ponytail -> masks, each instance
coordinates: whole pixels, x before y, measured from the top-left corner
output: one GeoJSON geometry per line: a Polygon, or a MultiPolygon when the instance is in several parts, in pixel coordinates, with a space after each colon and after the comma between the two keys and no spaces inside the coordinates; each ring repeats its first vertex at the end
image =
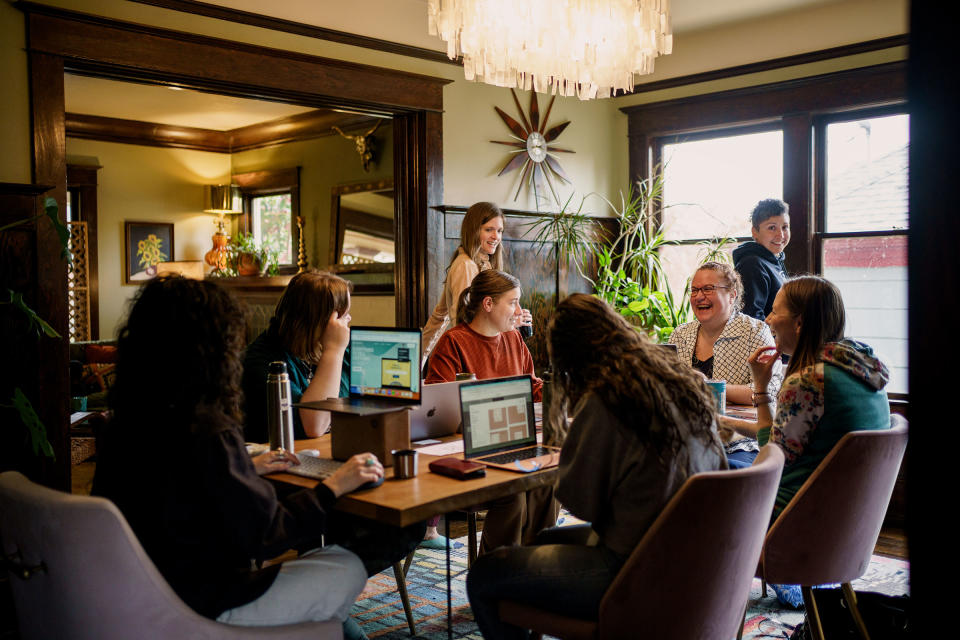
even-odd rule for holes
{"type": "Polygon", "coordinates": [[[481,308],[483,300],[487,297],[491,297],[495,300],[501,295],[511,290],[520,288],[520,282],[516,277],[494,268],[480,273],[474,278],[469,287],[461,292],[458,302],[457,324],[472,322],[481,308]]]}

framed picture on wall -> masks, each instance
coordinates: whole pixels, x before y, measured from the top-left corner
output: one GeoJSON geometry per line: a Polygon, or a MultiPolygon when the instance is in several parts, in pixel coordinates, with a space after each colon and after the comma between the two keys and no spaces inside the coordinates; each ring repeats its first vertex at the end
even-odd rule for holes
{"type": "Polygon", "coordinates": [[[125,284],[135,284],[153,278],[156,274],[156,267],[159,262],[170,261],[174,259],[174,223],[131,221],[125,221],[125,284]]]}

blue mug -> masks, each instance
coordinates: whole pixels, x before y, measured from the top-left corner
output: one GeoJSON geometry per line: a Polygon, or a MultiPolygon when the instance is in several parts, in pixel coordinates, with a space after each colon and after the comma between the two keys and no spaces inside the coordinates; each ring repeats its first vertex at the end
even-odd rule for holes
{"type": "Polygon", "coordinates": [[[707,379],[706,384],[712,393],[715,400],[717,413],[721,415],[725,415],[726,393],[726,380],[721,380],[707,379]]]}

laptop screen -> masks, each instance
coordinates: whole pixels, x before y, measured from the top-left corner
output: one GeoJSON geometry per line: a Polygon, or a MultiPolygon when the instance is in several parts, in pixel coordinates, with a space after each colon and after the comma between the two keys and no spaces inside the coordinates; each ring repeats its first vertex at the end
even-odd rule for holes
{"type": "Polygon", "coordinates": [[[420,402],[421,384],[419,373],[421,333],[419,329],[403,329],[384,327],[351,327],[350,350],[350,397],[375,397],[401,401],[420,402]]]}
{"type": "Polygon", "coordinates": [[[465,383],[460,386],[461,413],[463,425],[464,455],[469,458],[485,453],[537,444],[531,378],[527,375],[465,383]]]}

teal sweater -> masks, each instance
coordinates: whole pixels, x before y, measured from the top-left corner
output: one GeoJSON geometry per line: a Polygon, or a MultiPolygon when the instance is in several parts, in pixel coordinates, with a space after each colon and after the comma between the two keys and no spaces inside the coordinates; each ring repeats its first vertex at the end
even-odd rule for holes
{"type": "Polygon", "coordinates": [[[786,461],[776,501],[774,516],[779,515],[803,484],[843,435],[851,431],[890,428],[888,399],[884,389],[890,377],[887,369],[867,345],[848,339],[826,345],[817,363],[792,374],[785,379],[778,397],[778,408],[771,427],[759,430],[758,441],[762,447],[769,441],[777,444],[784,450],[786,461]]]}

